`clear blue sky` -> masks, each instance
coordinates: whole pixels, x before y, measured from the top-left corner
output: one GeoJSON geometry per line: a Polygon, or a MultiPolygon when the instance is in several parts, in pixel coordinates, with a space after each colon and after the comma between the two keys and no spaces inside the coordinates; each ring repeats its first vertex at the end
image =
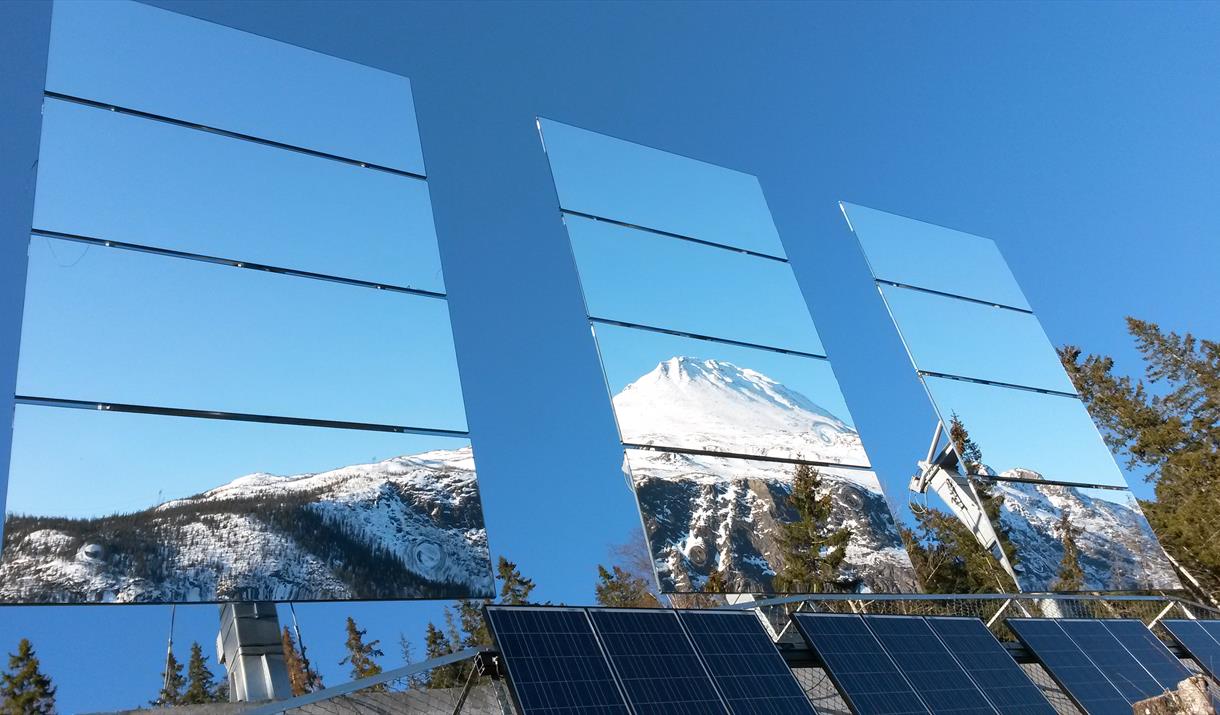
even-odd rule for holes
{"type": "MultiPolygon", "coordinates": [[[[835,202],[848,200],[995,238],[1052,341],[1115,355],[1122,370],[1139,368],[1121,319],[1130,314],[1210,337],[1220,335],[1214,280],[1220,260],[1220,208],[1212,198],[1220,179],[1220,99],[1214,91],[1220,12],[1214,5],[978,4],[579,5],[166,2],[167,6],[411,76],[451,305],[469,425],[474,436],[493,552],[508,555],[541,584],[540,598],[573,603],[590,601],[596,560],[639,523],[620,471],[622,456],[534,120],[538,114],[756,174],[877,472],[901,481],[925,450],[935,419],[835,202]]],[[[60,687],[65,712],[135,706],[155,695],[170,609],[159,607],[52,607],[3,610],[0,645],[11,649],[19,636],[31,636],[60,687]]],[[[392,665],[398,631],[418,636],[436,604],[341,604],[298,607],[307,642],[332,683],[339,681],[343,617],[350,613],[386,643],[392,665]]],[[[178,640],[214,640],[216,609],[178,608],[178,640]]]]}

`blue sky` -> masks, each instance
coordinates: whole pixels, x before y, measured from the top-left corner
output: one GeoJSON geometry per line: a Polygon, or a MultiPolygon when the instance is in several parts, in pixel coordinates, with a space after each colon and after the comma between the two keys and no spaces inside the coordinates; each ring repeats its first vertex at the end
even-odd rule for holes
{"type": "MultiPolygon", "coordinates": [[[[1115,356],[1121,371],[1140,367],[1121,319],[1133,315],[1212,338],[1220,332],[1214,301],[1220,210],[1211,196],[1220,179],[1216,38],[1220,13],[1211,5],[979,4],[632,5],[165,2],[167,6],[411,76],[467,403],[493,551],[517,560],[541,584],[539,597],[572,603],[590,601],[596,561],[640,523],[620,472],[622,456],[534,117],[541,115],[756,174],[874,466],[888,478],[903,479],[926,449],[935,418],[835,202],[847,200],[995,238],[1054,345],[1070,342],[1115,356]]],[[[155,695],[169,608],[50,607],[5,610],[0,618],[0,646],[31,636],[60,687],[65,712],[133,706],[155,695]],[[82,647],[99,655],[81,661],[82,647]]],[[[343,617],[350,613],[391,647],[400,629],[418,636],[436,604],[341,604],[298,607],[306,638],[333,683],[339,681],[343,617]]],[[[213,641],[215,607],[178,608],[177,639],[213,641]]]]}

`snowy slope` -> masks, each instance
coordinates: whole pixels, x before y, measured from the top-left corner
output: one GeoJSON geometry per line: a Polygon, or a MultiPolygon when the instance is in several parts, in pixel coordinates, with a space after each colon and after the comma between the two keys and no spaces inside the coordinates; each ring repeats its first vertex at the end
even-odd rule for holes
{"type": "Polygon", "coordinates": [[[723,361],[674,356],[625,387],[612,401],[624,443],[665,446],[763,456],[794,458],[867,467],[869,463],[855,429],[800,394],[756,371],[723,361]]]}
{"type": "MultiPolygon", "coordinates": [[[[1063,552],[1059,521],[1066,511],[1072,525],[1080,531],[1076,538],[1081,551],[1081,564],[1085,573],[1085,590],[1137,590],[1178,589],[1180,585],[1164,552],[1137,503],[1126,505],[1088,495],[1079,488],[1029,482],[996,481],[996,491],[1005,497],[1001,520],[1008,527],[1019,558],[1018,570],[1022,589],[1026,591],[1049,591],[1057,576],[1063,552]]],[[[1000,476],[1040,480],[1041,476],[1028,470],[1011,470],[1000,476]]]]}
{"type": "Polygon", "coordinates": [[[4,561],[0,565],[0,599],[7,601],[126,602],[474,596],[487,594],[492,586],[488,551],[471,450],[467,448],[420,454],[317,473],[288,476],[255,473],[193,497],[171,501],[139,513],[84,520],[9,515],[6,523],[4,561]]]}

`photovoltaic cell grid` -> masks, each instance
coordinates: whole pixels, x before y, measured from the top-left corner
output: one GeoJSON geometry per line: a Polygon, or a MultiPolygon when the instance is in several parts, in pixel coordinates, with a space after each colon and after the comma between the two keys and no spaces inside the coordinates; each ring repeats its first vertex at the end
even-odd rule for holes
{"type": "Polygon", "coordinates": [[[807,715],[816,713],[784,659],[753,613],[725,611],[679,611],[679,616],[696,650],[702,659],[733,715],[807,715]]]}
{"type": "Polygon", "coordinates": [[[859,715],[925,715],[930,712],[859,615],[797,613],[792,615],[798,629],[825,666],[828,674],[853,711],[859,715]]]}
{"type": "Polygon", "coordinates": [[[1089,715],[1127,714],[1131,712],[1131,703],[1055,621],[1048,619],[1013,619],[1007,619],[1007,624],[1020,640],[1043,664],[1051,676],[1082,710],[1089,715]]]}
{"type": "Polygon", "coordinates": [[[487,607],[486,616],[507,668],[511,687],[523,715],[576,713],[630,713],[585,613],[582,609],[538,608],[507,608],[487,607]]]}
{"type": "Polygon", "coordinates": [[[1055,710],[1003,646],[979,619],[973,618],[925,618],[926,622],[986,696],[994,708],[1004,715],[1055,715],[1055,710]]]}
{"type": "Polygon", "coordinates": [[[1183,620],[1164,620],[1160,622],[1176,641],[1189,652],[1191,656],[1212,679],[1220,681],[1220,622],[1183,620]]]}
{"type": "Polygon", "coordinates": [[[1162,688],[1172,689],[1192,674],[1169,649],[1140,621],[1133,619],[1115,619],[1102,621],[1110,632],[1140,663],[1156,680],[1162,688]]]}
{"type": "Polygon", "coordinates": [[[590,609],[588,613],[600,638],[601,642],[633,710],[641,715],[670,713],[696,715],[715,712],[724,713],[726,709],[708,674],[683,630],[675,612],[671,610],[619,609],[590,609]]]}
{"type": "Polygon", "coordinates": [[[1107,677],[1130,703],[1161,694],[1165,690],[1142,664],[1125,648],[1100,620],[1078,619],[1062,619],[1057,623],[1071,639],[1107,677]]]}
{"type": "Polygon", "coordinates": [[[986,715],[995,714],[995,710],[959,663],[922,618],[911,616],[877,616],[863,618],[865,624],[901,671],[928,709],[934,713],[977,713],[986,715]]]}

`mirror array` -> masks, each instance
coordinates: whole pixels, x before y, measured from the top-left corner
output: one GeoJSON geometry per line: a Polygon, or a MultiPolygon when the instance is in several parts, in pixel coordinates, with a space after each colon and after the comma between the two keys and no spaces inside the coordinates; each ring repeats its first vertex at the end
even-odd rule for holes
{"type": "Polygon", "coordinates": [[[177,602],[483,597],[493,591],[489,554],[409,81],[402,77],[136,3],[58,3],[54,6],[33,234],[30,249],[0,580],[0,600],[15,603],[177,602]]]}
{"type": "Polygon", "coordinates": [[[665,592],[697,592],[707,589],[754,593],[840,590],[903,591],[917,590],[910,562],[781,244],[757,178],[747,174],[545,119],[539,123],[625,454],[624,468],[635,490],[658,582],[665,592]],[[812,578],[800,569],[798,546],[785,553],[785,533],[805,528],[809,536],[833,543],[830,572],[812,578]],[[805,493],[831,494],[820,515],[801,512],[805,493]]]}
{"type": "MultiPolygon", "coordinates": [[[[844,202],[841,208],[862,249],[880,293],[946,433],[959,472],[987,494],[1004,498],[996,526],[1014,548],[1016,586],[1024,592],[1175,589],[1181,586],[1156,537],[995,242],[988,239],[844,202]],[[1061,579],[1065,553],[1075,546],[1081,577],[1061,579]]],[[[906,526],[920,533],[920,515],[910,515],[906,526]]]]}
{"type": "Polygon", "coordinates": [[[815,710],[755,614],[747,612],[658,609],[624,609],[505,606],[486,606],[486,620],[506,667],[511,692],[522,715],[572,713],[703,713],[816,715],[815,710]]]}

